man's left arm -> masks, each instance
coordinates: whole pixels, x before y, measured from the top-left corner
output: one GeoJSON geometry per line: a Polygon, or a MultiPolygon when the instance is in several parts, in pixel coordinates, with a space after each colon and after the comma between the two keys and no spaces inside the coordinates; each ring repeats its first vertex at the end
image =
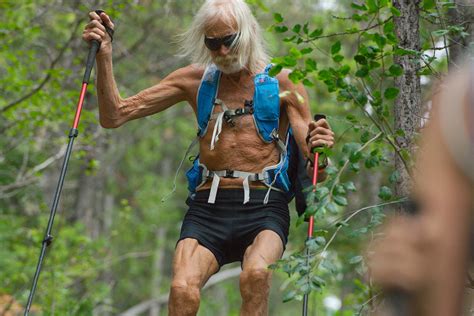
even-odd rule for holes
{"type": "MultiPolygon", "coordinates": [[[[284,94],[282,101],[287,113],[293,132],[294,137],[298,146],[306,159],[310,162],[307,166],[308,175],[312,176],[313,172],[313,159],[312,150],[316,147],[326,146],[330,148],[334,146],[334,134],[325,118],[316,122],[312,120],[309,105],[309,98],[307,92],[302,84],[294,84],[288,77],[289,71],[283,71],[278,78],[280,82],[280,91],[284,94]]],[[[326,177],[325,168],[319,168],[318,173],[318,178],[323,181],[326,177]]]]}

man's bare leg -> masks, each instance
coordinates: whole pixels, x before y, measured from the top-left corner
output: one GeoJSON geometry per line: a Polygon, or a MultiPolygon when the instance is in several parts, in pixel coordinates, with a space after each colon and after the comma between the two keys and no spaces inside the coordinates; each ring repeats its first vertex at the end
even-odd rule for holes
{"type": "Polygon", "coordinates": [[[270,288],[271,276],[271,272],[268,268],[269,265],[276,262],[282,256],[283,250],[283,245],[281,239],[278,234],[270,230],[266,230],[259,233],[255,239],[252,245],[247,248],[243,260],[243,270],[240,277],[240,290],[242,298],[242,303],[240,315],[244,316],[257,315],[268,315],[268,299],[270,288]]]}
{"type": "Polygon", "coordinates": [[[200,302],[200,291],[211,275],[217,272],[219,267],[216,259],[210,250],[200,245],[196,239],[187,238],[180,241],[176,248],[173,263],[173,276],[168,304],[169,312],[169,316],[181,316],[196,315],[200,302]]]}

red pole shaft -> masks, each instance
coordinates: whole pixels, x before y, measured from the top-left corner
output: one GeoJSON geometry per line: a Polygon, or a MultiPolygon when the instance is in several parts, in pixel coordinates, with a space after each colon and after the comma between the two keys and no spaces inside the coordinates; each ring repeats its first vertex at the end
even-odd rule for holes
{"type": "Polygon", "coordinates": [[[79,122],[85,96],[87,89],[88,83],[83,83],[82,86],[81,92],[80,94],[76,112],[73,124],[73,129],[77,129],[78,127],[79,122]]]}
{"type": "MultiPolygon", "coordinates": [[[[314,162],[312,182],[313,186],[313,192],[315,192],[318,178],[318,166],[319,154],[320,153],[316,152],[314,154],[314,162]]],[[[308,232],[308,238],[312,238],[313,234],[314,226],[314,216],[311,215],[309,219],[308,232]]]]}

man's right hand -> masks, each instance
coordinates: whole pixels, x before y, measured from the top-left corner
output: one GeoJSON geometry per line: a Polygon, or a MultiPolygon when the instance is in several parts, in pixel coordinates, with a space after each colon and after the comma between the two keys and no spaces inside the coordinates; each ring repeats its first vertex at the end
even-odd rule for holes
{"type": "Polygon", "coordinates": [[[82,36],[83,40],[90,44],[92,40],[96,40],[102,43],[98,54],[99,55],[111,54],[112,50],[111,39],[106,30],[103,24],[104,24],[114,30],[114,25],[110,18],[107,14],[103,12],[99,15],[94,11],[89,12],[90,22],[86,25],[82,36]]]}

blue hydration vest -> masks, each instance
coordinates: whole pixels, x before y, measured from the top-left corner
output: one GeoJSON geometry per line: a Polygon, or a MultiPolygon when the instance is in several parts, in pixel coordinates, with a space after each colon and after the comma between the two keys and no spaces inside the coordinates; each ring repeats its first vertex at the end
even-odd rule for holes
{"type": "MultiPolygon", "coordinates": [[[[288,131],[285,145],[278,136],[280,112],[279,83],[277,79],[268,75],[271,65],[267,66],[264,72],[256,75],[254,79],[255,92],[253,98],[253,105],[246,104],[245,109],[229,110],[221,100],[217,99],[221,74],[215,65],[211,65],[206,70],[202,78],[198,92],[197,105],[198,137],[202,138],[207,133],[209,119],[216,117],[216,125],[225,118],[229,123],[235,116],[247,114],[253,115],[254,120],[258,134],[264,142],[269,143],[275,142],[280,151],[280,162],[276,165],[267,167],[259,173],[251,173],[233,170],[210,171],[199,160],[199,156],[195,159],[192,167],[187,171],[188,187],[191,198],[198,187],[203,184],[210,178],[228,177],[235,178],[244,178],[244,188],[245,192],[244,203],[248,200],[248,181],[260,181],[271,189],[286,192],[291,199],[292,195],[291,186],[287,171],[289,163],[291,146],[287,146],[291,135],[291,130],[288,131]],[[216,104],[222,105],[223,112],[214,114],[213,113],[216,104]]],[[[217,181],[214,190],[214,198],[210,197],[209,202],[214,203],[217,188],[219,179],[212,179],[217,181]]],[[[213,192],[211,187],[211,196],[213,192]]]]}

